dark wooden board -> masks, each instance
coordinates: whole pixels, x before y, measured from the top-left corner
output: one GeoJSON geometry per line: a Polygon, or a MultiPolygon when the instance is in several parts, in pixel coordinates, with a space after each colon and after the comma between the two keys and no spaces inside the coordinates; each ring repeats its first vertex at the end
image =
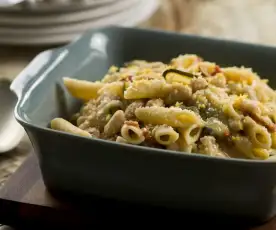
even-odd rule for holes
{"type": "Polygon", "coordinates": [[[73,228],[84,226],[103,226],[107,224],[123,226],[139,225],[144,226],[152,225],[156,226],[169,224],[171,226],[179,223],[185,226],[191,223],[194,229],[200,226],[224,229],[243,229],[266,230],[276,229],[276,218],[260,226],[250,227],[245,227],[237,221],[233,222],[231,220],[225,221],[221,221],[221,217],[215,217],[203,216],[195,214],[182,213],[177,211],[167,210],[154,207],[145,207],[114,201],[99,199],[101,198],[70,197],[63,194],[53,196],[47,190],[44,185],[36,157],[33,153],[11,178],[0,192],[0,223],[18,227],[28,227],[39,226],[39,229],[46,228],[62,227],[73,228]]]}

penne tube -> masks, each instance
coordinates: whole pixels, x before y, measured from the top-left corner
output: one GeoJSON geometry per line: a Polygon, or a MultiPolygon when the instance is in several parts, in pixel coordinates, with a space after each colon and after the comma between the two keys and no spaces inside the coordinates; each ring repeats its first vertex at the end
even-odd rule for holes
{"type": "Polygon", "coordinates": [[[100,88],[97,93],[98,93],[98,95],[104,94],[105,93],[123,98],[123,93],[125,84],[123,83],[125,82],[111,82],[113,83],[109,83],[102,85],[104,86],[100,88]]]}
{"type": "Polygon", "coordinates": [[[259,78],[257,75],[252,72],[251,71],[250,69],[246,68],[228,67],[226,68],[221,68],[221,70],[225,76],[227,80],[227,81],[240,82],[245,82],[250,85],[252,84],[254,80],[258,80],[259,78]]]}
{"type": "Polygon", "coordinates": [[[175,128],[186,128],[194,124],[198,124],[199,125],[203,124],[203,122],[201,118],[194,112],[190,110],[185,109],[183,110],[180,108],[169,108],[153,106],[149,107],[137,108],[135,112],[136,117],[140,120],[146,123],[156,125],[161,125],[165,124],[171,126],[175,128]]]}
{"type": "Polygon", "coordinates": [[[238,120],[240,120],[242,118],[242,114],[241,111],[239,111],[236,107],[235,109],[234,103],[235,105],[235,100],[234,98],[230,98],[227,102],[223,104],[222,109],[222,110],[227,117],[231,119],[238,120]]]}
{"type": "Polygon", "coordinates": [[[98,95],[98,90],[102,88],[104,85],[103,83],[99,82],[93,82],[82,80],[74,79],[66,77],[64,77],[63,80],[64,84],[71,95],[77,98],[82,100],[87,101],[91,99],[96,98],[98,95]]]}
{"type": "Polygon", "coordinates": [[[176,142],[179,137],[179,135],[172,127],[164,125],[162,125],[154,128],[152,132],[155,139],[159,144],[167,146],[172,144],[172,143],[176,142]]]}
{"type": "Polygon", "coordinates": [[[256,148],[252,149],[252,152],[254,156],[258,159],[268,159],[269,157],[269,151],[266,149],[259,148],[256,148]]]}
{"type": "Polygon", "coordinates": [[[181,128],[178,129],[182,136],[184,140],[187,145],[190,145],[196,142],[199,138],[202,131],[202,127],[201,126],[197,124],[194,124],[186,128],[181,129],[181,128]]]}
{"type": "Polygon", "coordinates": [[[62,118],[56,118],[52,120],[50,125],[52,129],[53,129],[69,133],[81,136],[87,137],[91,137],[91,133],[90,135],[88,132],[81,129],[75,126],[69,122],[62,118]]]}
{"type": "Polygon", "coordinates": [[[104,127],[104,134],[108,137],[110,137],[120,132],[121,128],[123,125],[125,121],[125,116],[123,111],[121,110],[117,110],[108,122],[104,127]]]}
{"type": "Polygon", "coordinates": [[[128,87],[127,88],[124,93],[124,98],[127,99],[134,99],[153,98],[160,98],[164,97],[169,93],[170,89],[170,85],[165,82],[166,81],[158,80],[138,80],[140,81],[135,81],[128,87]]]}
{"type": "Polygon", "coordinates": [[[180,137],[177,142],[178,142],[179,146],[179,149],[181,152],[190,153],[192,152],[193,145],[191,143],[190,145],[186,143],[184,138],[182,137],[180,137]]]}
{"type": "Polygon", "coordinates": [[[254,147],[258,148],[262,148],[267,149],[271,148],[272,142],[270,133],[268,132],[266,128],[258,124],[251,118],[247,116],[244,120],[244,130],[248,136],[254,147]]]}
{"type": "Polygon", "coordinates": [[[186,54],[184,55],[180,55],[176,57],[171,60],[171,65],[174,67],[182,69],[187,69],[197,63],[198,63],[201,58],[197,55],[191,54],[186,54]]]}
{"type": "Polygon", "coordinates": [[[254,148],[252,143],[249,139],[249,138],[242,136],[235,136],[231,138],[233,139],[232,140],[234,144],[234,145],[238,151],[245,155],[247,158],[252,159],[258,159],[263,160],[268,159],[269,155],[269,151],[265,150],[267,149],[259,148],[254,148]]]}
{"type": "Polygon", "coordinates": [[[165,104],[170,105],[174,104],[178,102],[186,102],[192,99],[192,90],[189,86],[185,85],[183,85],[180,83],[172,83],[171,86],[171,90],[165,98],[165,104]]]}
{"type": "Polygon", "coordinates": [[[137,145],[141,144],[145,139],[145,138],[142,131],[139,127],[132,126],[130,125],[124,124],[121,130],[121,134],[124,139],[129,143],[137,145]]]}
{"type": "Polygon", "coordinates": [[[271,137],[272,143],[271,148],[276,149],[276,132],[272,132],[274,133],[271,133],[271,137]]]}

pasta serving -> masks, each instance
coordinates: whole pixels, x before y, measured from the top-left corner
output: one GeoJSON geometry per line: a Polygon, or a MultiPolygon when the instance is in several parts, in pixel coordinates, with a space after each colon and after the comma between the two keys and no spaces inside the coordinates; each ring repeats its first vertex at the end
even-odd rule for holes
{"type": "Polygon", "coordinates": [[[194,54],[185,54],[173,58],[169,63],[155,62],[149,62],[142,60],[136,60],[126,63],[121,68],[112,65],[102,80],[94,82],[65,77],[63,81],[66,88],[71,95],[83,101],[83,105],[78,113],[73,116],[70,122],[62,118],[56,118],[51,121],[51,128],[87,137],[104,139],[126,144],[139,145],[154,148],[159,148],[194,154],[203,154],[215,157],[256,159],[263,160],[271,159],[275,155],[276,143],[276,92],[268,85],[268,81],[262,78],[250,68],[240,67],[220,67],[215,63],[207,61],[194,54]]]}

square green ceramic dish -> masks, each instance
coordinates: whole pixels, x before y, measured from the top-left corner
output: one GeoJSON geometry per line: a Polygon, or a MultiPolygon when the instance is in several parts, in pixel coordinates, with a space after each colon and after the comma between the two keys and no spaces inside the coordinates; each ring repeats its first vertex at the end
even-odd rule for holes
{"type": "Polygon", "coordinates": [[[98,195],[115,199],[139,202],[161,206],[242,216],[254,218],[261,220],[267,220],[276,213],[276,163],[254,160],[222,159],[198,155],[194,155],[144,147],[127,145],[98,139],[90,139],[52,130],[48,128],[49,121],[58,116],[67,118],[79,108],[79,102],[70,96],[63,86],[62,77],[67,76],[94,81],[102,78],[111,65],[121,65],[125,62],[134,59],[144,59],[150,61],[167,61],[181,53],[194,53],[203,57],[207,60],[214,61],[221,65],[242,65],[251,67],[262,76],[266,76],[274,88],[276,81],[274,77],[276,73],[275,66],[276,48],[178,34],[158,31],[113,27],[108,27],[89,31],[71,44],[57,49],[47,51],[37,56],[27,68],[17,77],[11,88],[18,96],[19,100],[15,110],[15,116],[28,133],[38,157],[45,184],[49,189],[79,194],[98,195]]]}

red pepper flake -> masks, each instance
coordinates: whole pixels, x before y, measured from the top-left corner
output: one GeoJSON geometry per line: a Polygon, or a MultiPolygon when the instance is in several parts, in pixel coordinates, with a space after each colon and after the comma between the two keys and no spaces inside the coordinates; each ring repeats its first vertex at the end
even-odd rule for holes
{"type": "Polygon", "coordinates": [[[127,82],[133,82],[133,76],[129,75],[129,76],[123,78],[118,81],[127,82]]]}
{"type": "Polygon", "coordinates": [[[225,137],[229,137],[230,135],[229,131],[225,131],[224,134],[225,137]]]}
{"type": "Polygon", "coordinates": [[[253,119],[257,122],[260,123],[265,126],[268,130],[268,131],[272,133],[272,132],[276,132],[276,124],[269,124],[263,119],[257,115],[253,114],[250,114],[253,119]]]}
{"type": "Polygon", "coordinates": [[[267,126],[267,129],[271,132],[276,132],[276,125],[275,124],[271,124],[267,126]]]}
{"type": "Polygon", "coordinates": [[[130,75],[127,77],[128,81],[133,82],[133,76],[130,75]]]}
{"type": "Polygon", "coordinates": [[[217,64],[215,67],[214,73],[213,71],[212,76],[216,75],[217,73],[221,73],[222,72],[219,66],[217,64]]]}

